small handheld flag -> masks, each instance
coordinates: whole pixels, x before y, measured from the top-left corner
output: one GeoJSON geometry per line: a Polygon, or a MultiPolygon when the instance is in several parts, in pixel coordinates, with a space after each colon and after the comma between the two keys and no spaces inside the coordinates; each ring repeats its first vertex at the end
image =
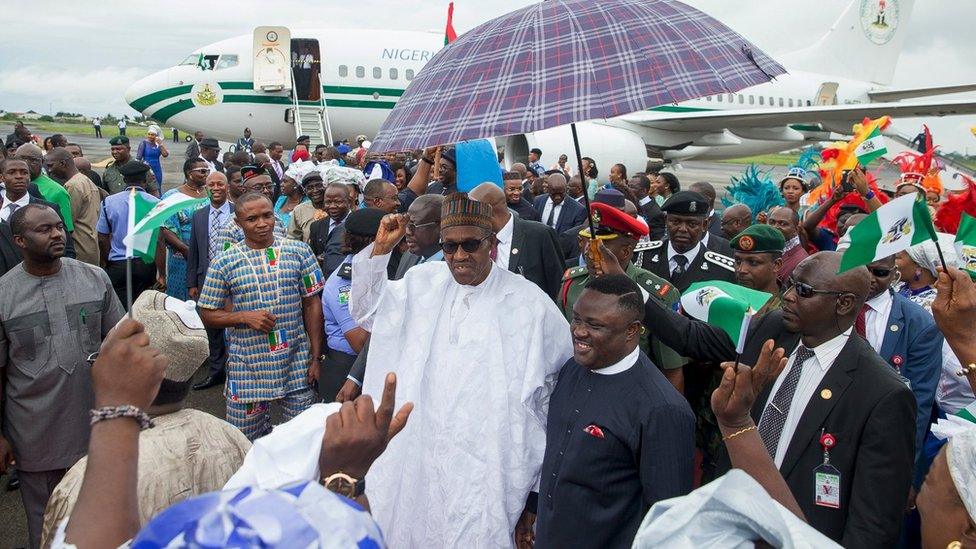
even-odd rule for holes
{"type": "Polygon", "coordinates": [[[454,29],[453,24],[453,19],[454,3],[450,1],[448,9],[447,20],[445,32],[444,45],[446,45],[452,42],[457,39],[457,35],[454,29]]]}
{"type": "Polygon", "coordinates": [[[750,289],[724,281],[706,281],[692,284],[682,296],[680,301],[682,309],[690,316],[713,325],[723,330],[735,344],[737,353],[742,353],[751,318],[772,296],[768,293],[750,289]]]}
{"type": "Polygon", "coordinates": [[[872,161],[881,157],[888,152],[885,143],[884,139],[878,127],[874,126],[869,134],[856,147],[854,151],[858,162],[861,166],[866,166],[872,161]]]}
{"type": "Polygon", "coordinates": [[[955,246],[960,267],[968,272],[971,278],[976,279],[976,218],[964,213],[962,213],[955,240],[955,246]]]}
{"type": "Polygon", "coordinates": [[[936,239],[936,234],[931,215],[925,202],[919,198],[916,192],[892,200],[869,215],[849,231],[850,247],[844,251],[838,274],[892,255],[922,242],[936,239]]]}

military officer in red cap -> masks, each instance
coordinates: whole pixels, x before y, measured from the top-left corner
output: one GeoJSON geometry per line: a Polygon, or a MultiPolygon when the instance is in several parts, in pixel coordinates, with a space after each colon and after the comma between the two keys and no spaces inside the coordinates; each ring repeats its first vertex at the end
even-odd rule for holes
{"type": "MultiPolygon", "coordinates": [[[[675,286],[658,276],[635,265],[631,261],[634,249],[641,237],[648,234],[648,227],[620,210],[608,204],[593,202],[590,209],[599,249],[598,255],[590,252],[593,238],[588,227],[579,230],[579,243],[586,265],[566,270],[557,302],[568,320],[572,321],[574,304],[590,279],[608,274],[625,274],[636,282],[642,293],[643,300],[656,299],[671,308],[681,297],[675,286]]],[[[680,390],[682,367],[686,360],[669,348],[663,345],[645,329],[640,338],[640,348],[664,372],[666,377],[680,390]]]]}

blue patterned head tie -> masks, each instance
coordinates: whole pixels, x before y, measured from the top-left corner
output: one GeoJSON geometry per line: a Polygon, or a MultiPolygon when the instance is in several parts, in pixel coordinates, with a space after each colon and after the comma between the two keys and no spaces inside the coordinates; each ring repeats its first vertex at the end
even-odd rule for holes
{"type": "Polygon", "coordinates": [[[302,481],[271,490],[251,488],[207,493],[173,505],[152,519],[133,540],[131,547],[141,549],[170,547],[191,548],[339,548],[379,549],[385,547],[381,532],[369,513],[355,502],[331,492],[314,482],[302,481]]]}

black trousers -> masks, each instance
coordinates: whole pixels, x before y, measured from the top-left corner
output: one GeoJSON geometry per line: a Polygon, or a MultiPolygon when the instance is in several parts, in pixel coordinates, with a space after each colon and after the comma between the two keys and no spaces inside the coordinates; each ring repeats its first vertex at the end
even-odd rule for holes
{"type": "Polygon", "coordinates": [[[209,350],[209,354],[207,362],[210,376],[216,376],[224,373],[228,356],[227,353],[224,328],[206,328],[206,332],[208,337],[209,350]]]}
{"type": "Polygon", "coordinates": [[[100,125],[96,125],[95,127],[94,125],[95,137],[97,138],[101,138],[102,136],[101,127],[100,125]]]}
{"type": "MultiPolygon", "coordinates": [[[[144,291],[150,289],[155,282],[156,274],[156,268],[154,264],[146,264],[140,259],[132,259],[132,296],[133,302],[144,291]]],[[[122,305],[127,311],[126,286],[126,261],[108,261],[105,270],[122,305]]]]}
{"type": "Polygon", "coordinates": [[[337,394],[342,387],[357,356],[339,351],[328,349],[326,353],[326,358],[324,362],[320,364],[321,370],[318,384],[319,396],[325,402],[333,402],[337,394]]]}

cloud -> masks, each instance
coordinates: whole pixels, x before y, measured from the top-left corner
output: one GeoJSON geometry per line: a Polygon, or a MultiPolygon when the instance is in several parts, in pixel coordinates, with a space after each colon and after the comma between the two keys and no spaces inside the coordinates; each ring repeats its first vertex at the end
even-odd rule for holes
{"type": "Polygon", "coordinates": [[[129,68],[109,66],[90,70],[67,68],[58,69],[40,66],[28,66],[11,69],[0,70],[0,96],[31,97],[46,104],[54,100],[59,106],[57,110],[84,110],[89,112],[94,108],[99,111],[103,106],[125,105],[122,94],[129,84],[150,72],[140,68],[129,68]],[[89,105],[88,109],[81,108],[84,105],[89,105]]]}

